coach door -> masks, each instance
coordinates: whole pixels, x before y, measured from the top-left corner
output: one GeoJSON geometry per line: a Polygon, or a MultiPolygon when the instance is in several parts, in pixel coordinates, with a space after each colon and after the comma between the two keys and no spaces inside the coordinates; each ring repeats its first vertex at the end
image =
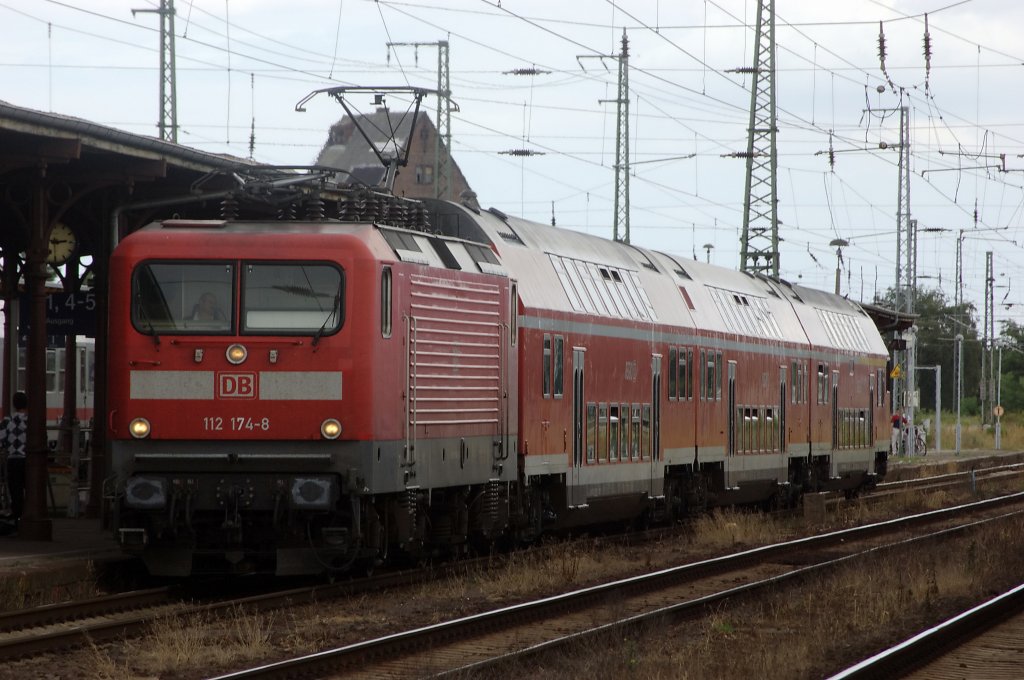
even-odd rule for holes
{"type": "Polygon", "coordinates": [[[832,436],[832,450],[836,452],[839,448],[839,396],[839,371],[832,371],[832,405],[831,409],[832,417],[832,436]]]}
{"type": "Polygon", "coordinates": [[[779,407],[776,415],[778,427],[778,439],[777,441],[784,464],[787,445],[787,431],[786,426],[787,404],[787,370],[786,366],[780,366],[779,379],[779,407]]]}
{"type": "Polygon", "coordinates": [[[866,412],[867,418],[867,435],[866,444],[871,447],[875,447],[875,438],[874,417],[876,386],[875,373],[873,370],[869,377],[869,394],[868,407],[866,412]]]}
{"type": "Polygon", "coordinates": [[[651,433],[651,461],[650,488],[649,495],[654,498],[663,496],[663,487],[659,466],[661,457],[660,452],[660,418],[662,371],[662,357],[659,353],[652,356],[652,392],[651,433]]]}
{"type": "Polygon", "coordinates": [[[733,456],[736,452],[736,429],[737,425],[736,402],[736,361],[730,360],[728,364],[727,410],[727,447],[726,456],[733,456]]]}
{"type": "Polygon", "coordinates": [[[585,447],[586,415],[584,368],[585,349],[573,347],[573,436],[572,459],[567,480],[568,492],[568,506],[574,507],[586,504],[585,492],[581,487],[580,474],[583,463],[585,447]]]}

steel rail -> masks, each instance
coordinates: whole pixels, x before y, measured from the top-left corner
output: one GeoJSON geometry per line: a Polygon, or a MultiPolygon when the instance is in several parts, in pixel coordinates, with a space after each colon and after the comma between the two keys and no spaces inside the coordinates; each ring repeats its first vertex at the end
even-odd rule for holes
{"type": "MultiPolygon", "coordinates": [[[[490,669],[513,662],[521,662],[526,658],[612,633],[619,635],[624,631],[664,617],[672,617],[676,620],[696,618],[704,613],[708,606],[805,577],[813,573],[821,572],[864,557],[922,542],[942,539],[993,522],[1021,516],[1023,510],[1001,515],[909,538],[819,563],[797,568],[791,571],[694,599],[617,620],[480,662],[469,664],[432,675],[437,678],[476,672],[485,669],[490,669]]],[[[861,676],[856,680],[883,679],[900,676],[887,673],[883,667],[881,673],[861,676]]],[[[957,632],[962,635],[969,634],[969,624],[963,624],[957,632]]],[[[935,639],[932,644],[941,646],[944,642],[935,639]]]]}
{"type": "Polygon", "coordinates": [[[1024,473],[1024,463],[1010,464],[979,468],[918,478],[878,483],[875,488],[879,490],[883,490],[909,488],[934,484],[940,484],[944,482],[953,482],[981,476],[987,477],[1002,473],[1011,472],[1024,473]]]}
{"type": "Polygon", "coordinates": [[[135,609],[163,604],[170,600],[172,590],[170,586],[164,587],[120,593],[81,600],[44,605],[27,609],[0,613],[0,633],[8,633],[13,631],[117,613],[130,609],[135,609]]]}
{"type": "MultiPolygon", "coordinates": [[[[582,589],[390,635],[219,676],[212,680],[308,677],[363,665],[381,657],[389,658],[415,650],[435,648],[452,640],[467,639],[508,626],[513,618],[517,625],[605,602],[613,595],[617,598],[653,591],[698,578],[730,571],[791,552],[811,548],[818,549],[848,540],[868,538],[889,531],[898,530],[950,518],[959,514],[991,509],[1004,505],[1024,501],[1024,492],[862,526],[760,547],[582,589]]],[[[784,576],[788,578],[805,574],[816,567],[804,567],[784,576]]],[[[727,591],[733,596],[752,587],[748,585],[727,591]]],[[[776,583],[780,577],[774,577],[761,584],[776,583]]],[[[672,611],[670,606],[662,614],[672,611]]],[[[840,563],[849,557],[834,561],[840,563]]]]}
{"type": "Polygon", "coordinates": [[[970,609],[938,625],[923,631],[900,643],[831,676],[829,680],[860,680],[899,677],[909,671],[946,654],[952,648],[997,626],[1007,619],[1024,611],[1024,583],[1000,595],[970,609]]]}

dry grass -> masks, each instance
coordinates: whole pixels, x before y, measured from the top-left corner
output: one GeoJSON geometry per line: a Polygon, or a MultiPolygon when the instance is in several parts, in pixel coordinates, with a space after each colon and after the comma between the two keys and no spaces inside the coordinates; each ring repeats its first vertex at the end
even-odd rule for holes
{"type": "MultiPolygon", "coordinates": [[[[961,450],[984,449],[993,449],[995,445],[995,434],[993,425],[984,425],[978,416],[962,417],[961,417],[961,450]]],[[[1001,418],[1001,447],[1005,450],[1013,450],[1024,451],[1024,425],[1019,414],[1012,414],[1001,418]]],[[[956,420],[955,415],[943,412],[941,428],[943,448],[950,450],[954,449],[956,440],[955,429],[956,420]]],[[[919,413],[915,419],[918,423],[922,423],[925,418],[934,419],[934,413],[919,413]]],[[[928,431],[928,447],[934,446],[932,425],[928,431]]]]}
{"type": "Polygon", "coordinates": [[[538,550],[513,553],[498,567],[484,570],[476,569],[463,575],[450,578],[439,586],[434,582],[423,584],[420,594],[425,598],[436,598],[440,587],[442,596],[446,596],[453,601],[479,604],[481,599],[490,603],[499,603],[522,599],[533,594],[559,592],[570,589],[574,586],[621,574],[624,570],[644,568],[650,564],[649,557],[618,544],[606,545],[599,541],[569,541],[552,544],[538,550]]]}
{"type": "MultiPolygon", "coordinates": [[[[775,542],[806,532],[802,520],[731,510],[721,510],[696,520],[685,535],[635,547],[601,541],[554,543],[535,550],[518,552],[489,570],[475,569],[397,592],[363,595],[352,600],[293,608],[270,617],[242,612],[223,621],[194,617],[167,621],[144,640],[126,642],[123,649],[93,650],[80,677],[111,678],[155,677],[196,678],[211,674],[212,669],[238,667],[263,656],[301,654],[491,608],[727,552],[775,542]]],[[[617,678],[626,673],[639,678],[698,678],[767,675],[766,669],[788,668],[793,659],[821,659],[830,636],[853,637],[864,622],[896,623],[922,601],[932,608],[950,593],[978,588],[1001,560],[1013,564],[1019,554],[1019,538],[976,543],[958,559],[935,557],[916,566],[904,564],[859,568],[831,583],[816,582],[778,601],[767,600],[755,610],[728,608],[714,612],[706,621],[669,634],[660,628],[645,638],[629,638],[608,646],[607,640],[563,669],[545,668],[539,677],[572,677],[617,678]],[[828,632],[823,638],[799,623],[817,606],[831,613],[815,625],[828,632]],[[712,656],[744,656],[747,667],[732,659],[704,668],[691,664],[695,658],[705,665],[712,656]],[[673,639],[673,644],[650,644],[653,639],[673,639]],[[688,649],[685,661],[671,650],[688,649]],[[836,612],[843,612],[838,624],[828,619],[836,612]],[[735,645],[741,645],[745,654],[735,655],[735,645]],[[999,557],[1007,549],[1014,558],[999,557]]],[[[963,502],[972,498],[966,486],[960,492],[917,492],[894,497],[890,502],[841,504],[838,512],[829,515],[829,525],[846,526],[963,502]]]]}
{"type": "Polygon", "coordinates": [[[93,563],[89,561],[84,571],[78,566],[57,567],[49,569],[9,571],[0,574],[0,611],[13,611],[76,599],[82,599],[100,594],[97,571],[93,563]]]}
{"type": "Polygon", "coordinates": [[[275,630],[274,617],[238,609],[229,617],[214,619],[205,614],[166,618],[157,621],[152,625],[151,634],[144,639],[130,641],[113,657],[109,652],[92,646],[92,667],[85,669],[86,677],[105,678],[176,677],[184,673],[202,671],[261,658],[267,654],[275,630]],[[137,675],[138,669],[145,669],[144,675],[137,675]]]}
{"type": "Polygon", "coordinates": [[[831,574],[810,578],[799,588],[791,587],[746,603],[718,608],[700,622],[674,625],[660,624],[657,629],[593,642],[580,652],[541,660],[537,665],[515,670],[517,675],[553,679],[585,677],[601,680],[624,677],[705,679],[759,677],[820,678],[928,625],[938,622],[971,603],[988,597],[992,591],[1018,583],[1016,559],[1024,545],[1024,520],[984,529],[968,537],[844,567],[831,574]]]}
{"type": "Polygon", "coordinates": [[[733,550],[780,541],[791,531],[781,521],[770,515],[756,512],[739,511],[731,509],[719,509],[709,515],[698,518],[693,522],[692,543],[693,548],[716,551],[733,550]]]}

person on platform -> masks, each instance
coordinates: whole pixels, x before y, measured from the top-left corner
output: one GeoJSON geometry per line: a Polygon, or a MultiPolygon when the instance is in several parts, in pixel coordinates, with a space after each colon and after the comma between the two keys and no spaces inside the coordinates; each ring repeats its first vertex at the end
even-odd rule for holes
{"type": "Polygon", "coordinates": [[[25,478],[25,468],[27,448],[27,395],[20,391],[13,394],[12,403],[14,413],[0,420],[0,450],[5,458],[7,486],[11,500],[10,519],[16,529],[24,508],[25,478]]]}
{"type": "Polygon", "coordinates": [[[900,454],[900,445],[902,441],[902,429],[906,423],[906,419],[901,410],[897,409],[893,414],[891,418],[891,455],[895,456],[900,454]]]}

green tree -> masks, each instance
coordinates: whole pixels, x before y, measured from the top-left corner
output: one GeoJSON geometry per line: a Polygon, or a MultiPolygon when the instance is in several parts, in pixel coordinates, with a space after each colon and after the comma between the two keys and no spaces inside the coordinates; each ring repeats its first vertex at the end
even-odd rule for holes
{"type": "Polygon", "coordinates": [[[1024,326],[1010,320],[1002,321],[1001,339],[1003,347],[1002,351],[1000,384],[999,388],[1001,404],[1007,412],[1024,412],[1024,326]]]}
{"type": "MultiPolygon", "coordinates": [[[[974,305],[967,303],[952,305],[943,292],[937,289],[919,289],[915,302],[917,334],[917,366],[941,366],[942,381],[941,390],[941,400],[944,411],[954,407],[954,350],[955,338],[958,333],[963,335],[962,399],[978,396],[981,358],[981,344],[978,337],[974,305]]],[[[921,396],[920,407],[931,410],[935,409],[935,370],[919,370],[915,382],[921,396]]],[[[895,303],[895,291],[891,287],[879,303],[892,308],[895,303]]]]}

